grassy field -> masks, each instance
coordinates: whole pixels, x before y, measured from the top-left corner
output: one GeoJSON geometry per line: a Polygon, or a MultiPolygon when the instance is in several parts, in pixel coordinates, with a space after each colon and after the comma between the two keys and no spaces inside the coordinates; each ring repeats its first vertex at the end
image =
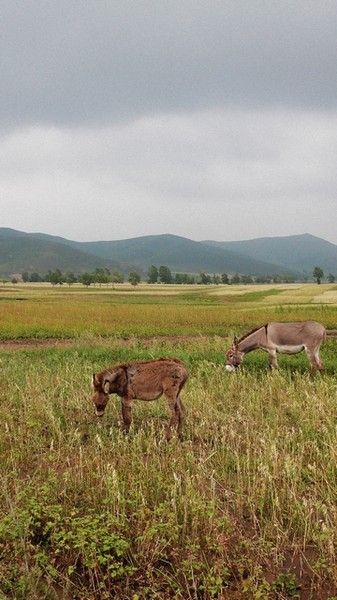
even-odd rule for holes
{"type": "Polygon", "coordinates": [[[337,328],[337,299],[335,286],[231,286],[197,287],[151,286],[85,289],[80,287],[55,289],[45,286],[4,286],[0,292],[1,383],[0,388],[0,599],[41,600],[175,599],[182,600],[278,600],[294,598],[320,600],[337,599],[336,533],[337,529],[337,341],[329,338],[322,350],[325,372],[311,378],[305,356],[280,357],[278,372],[268,373],[266,355],[258,352],[247,355],[242,371],[231,375],[223,370],[224,354],[232,335],[274,318],[282,320],[316,318],[330,328],[337,328]],[[182,396],[187,411],[183,442],[164,440],[168,414],[164,400],[135,404],[133,425],[127,437],[120,432],[120,405],[112,396],[102,422],[97,423],[90,398],[90,374],[118,361],[175,355],[185,361],[191,374],[182,396]],[[50,348],[48,337],[60,343],[50,348]]]}
{"type": "Polygon", "coordinates": [[[269,320],[299,320],[310,318],[322,321],[328,328],[337,328],[337,286],[321,285],[237,286],[154,286],[144,285],[134,288],[129,285],[86,289],[82,286],[63,287],[39,286],[11,286],[7,285],[0,287],[0,339],[27,338],[73,338],[93,336],[128,336],[146,337],[158,335],[226,335],[231,331],[253,327],[269,320]]]}

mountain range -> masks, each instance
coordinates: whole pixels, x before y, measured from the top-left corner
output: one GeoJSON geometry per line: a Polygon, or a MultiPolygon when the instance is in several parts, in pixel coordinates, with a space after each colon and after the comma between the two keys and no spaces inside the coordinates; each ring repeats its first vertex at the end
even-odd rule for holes
{"type": "Polygon", "coordinates": [[[75,273],[90,271],[98,267],[105,267],[111,270],[127,273],[131,270],[137,270],[144,275],[150,265],[166,265],[174,272],[198,273],[203,271],[209,273],[238,273],[248,275],[283,275],[288,274],[296,278],[302,278],[306,274],[310,276],[314,267],[318,265],[327,273],[337,274],[337,246],[325,240],[309,234],[305,234],[281,237],[269,237],[232,242],[208,240],[200,242],[183,237],[169,234],[145,236],[122,240],[87,242],[80,242],[43,233],[28,233],[7,228],[0,228],[0,274],[8,275],[25,271],[42,273],[58,268],[63,272],[71,271],[75,273]]]}

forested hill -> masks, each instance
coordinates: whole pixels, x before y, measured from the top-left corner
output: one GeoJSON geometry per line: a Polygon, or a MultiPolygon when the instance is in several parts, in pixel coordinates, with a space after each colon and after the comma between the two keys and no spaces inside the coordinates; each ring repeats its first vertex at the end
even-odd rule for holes
{"type": "Polygon", "coordinates": [[[306,234],[281,237],[266,237],[243,241],[217,242],[209,240],[203,243],[214,247],[243,254],[255,260],[267,260],[290,270],[296,271],[301,273],[306,272],[311,274],[314,266],[318,265],[324,270],[326,274],[331,273],[337,275],[337,245],[315,236],[306,233],[306,234]]]}
{"type": "MultiPolygon", "coordinates": [[[[89,242],[78,242],[44,234],[29,234],[0,229],[0,239],[3,243],[2,256],[4,257],[6,245],[12,238],[16,238],[16,259],[11,261],[12,270],[21,270],[23,264],[27,264],[27,244],[32,249],[36,243],[38,249],[36,253],[44,269],[55,260],[55,252],[58,251],[67,256],[67,268],[78,272],[78,266],[82,267],[87,259],[88,263],[85,268],[89,269],[92,265],[107,266],[111,263],[133,265],[145,272],[152,263],[157,266],[166,265],[173,271],[195,273],[203,271],[211,273],[238,273],[250,275],[268,275],[275,274],[282,275],[290,270],[266,260],[253,259],[246,255],[219,247],[214,247],[182,237],[169,234],[139,237],[124,240],[89,242]],[[72,251],[82,254],[76,256],[73,267],[71,262],[72,251]]],[[[3,258],[0,262],[0,270],[4,264],[9,265],[9,261],[4,263],[3,258]]],[[[55,268],[55,263],[50,268],[55,268]]]]}
{"type": "Polygon", "coordinates": [[[172,271],[194,273],[204,272],[213,273],[238,273],[248,275],[291,275],[300,278],[305,272],[311,276],[314,266],[319,266],[327,273],[337,274],[337,246],[323,239],[308,234],[282,237],[272,237],[230,242],[209,240],[200,242],[183,237],[169,234],[146,236],[121,240],[85,242],[80,242],[42,233],[28,233],[0,227],[0,273],[4,274],[14,272],[30,271],[45,272],[49,269],[58,268],[63,271],[72,271],[78,273],[98,267],[104,267],[126,273],[135,267],[144,274],[150,265],[167,265],[172,271]]]}
{"type": "Polygon", "coordinates": [[[63,272],[71,271],[77,273],[93,270],[97,267],[106,267],[112,270],[126,271],[130,270],[128,265],[121,265],[118,261],[100,258],[94,255],[89,254],[83,250],[72,248],[71,246],[51,240],[43,239],[12,230],[0,229],[0,275],[8,275],[12,273],[21,273],[25,271],[44,274],[49,270],[59,269],[63,272]]]}

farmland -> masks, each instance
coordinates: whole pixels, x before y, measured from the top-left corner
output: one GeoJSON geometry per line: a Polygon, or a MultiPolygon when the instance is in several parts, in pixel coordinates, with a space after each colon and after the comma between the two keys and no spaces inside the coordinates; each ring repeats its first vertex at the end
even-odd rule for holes
{"type": "Polygon", "coordinates": [[[306,356],[281,356],[278,372],[267,372],[267,356],[259,352],[248,355],[241,371],[232,376],[223,369],[224,353],[234,335],[270,320],[316,319],[331,329],[337,329],[337,287],[332,285],[170,286],[60,287],[7,284],[0,289],[0,416],[1,483],[0,488],[0,598],[65,600],[150,599],[206,600],[277,599],[331,600],[337,596],[336,534],[337,528],[337,340],[330,337],[321,349],[326,371],[314,377],[309,374],[306,356]],[[166,442],[164,432],[169,415],[164,400],[134,404],[132,432],[126,437],[120,431],[120,403],[111,396],[105,416],[98,424],[90,399],[91,373],[116,362],[173,355],[185,361],[191,374],[181,396],[187,409],[183,441],[166,442]]]}

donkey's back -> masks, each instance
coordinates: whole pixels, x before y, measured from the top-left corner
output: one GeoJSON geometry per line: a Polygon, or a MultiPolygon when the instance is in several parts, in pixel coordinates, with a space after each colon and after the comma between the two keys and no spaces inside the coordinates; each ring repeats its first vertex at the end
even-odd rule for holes
{"type": "Polygon", "coordinates": [[[268,341],[277,346],[302,346],[308,348],[315,346],[315,347],[325,339],[326,333],[325,327],[320,323],[316,321],[303,321],[301,322],[272,322],[268,323],[266,330],[268,341]]]}

